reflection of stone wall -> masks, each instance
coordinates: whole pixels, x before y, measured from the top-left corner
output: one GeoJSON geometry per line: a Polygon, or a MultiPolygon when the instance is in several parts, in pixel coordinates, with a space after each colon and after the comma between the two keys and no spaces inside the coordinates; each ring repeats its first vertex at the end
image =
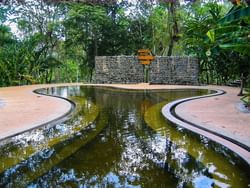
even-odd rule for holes
{"type": "MultiPolygon", "coordinates": [[[[150,66],[149,75],[149,79],[150,83],[157,84],[190,84],[194,85],[198,84],[198,62],[197,58],[193,57],[159,57],[157,56],[150,66]]],[[[96,83],[138,83],[143,82],[143,65],[139,64],[137,58],[134,56],[97,56],[95,64],[96,78],[96,83]]]]}
{"type": "Polygon", "coordinates": [[[154,59],[156,60],[151,63],[150,67],[150,71],[149,75],[150,79],[150,83],[154,83],[175,84],[188,84],[197,85],[198,83],[198,62],[197,58],[193,57],[175,57],[171,56],[173,57],[157,57],[154,59]]]}
{"type": "Polygon", "coordinates": [[[143,82],[143,67],[140,63],[139,65],[137,58],[133,56],[97,56],[95,60],[95,71],[96,75],[95,80],[96,78],[96,83],[138,83],[143,82]]]}

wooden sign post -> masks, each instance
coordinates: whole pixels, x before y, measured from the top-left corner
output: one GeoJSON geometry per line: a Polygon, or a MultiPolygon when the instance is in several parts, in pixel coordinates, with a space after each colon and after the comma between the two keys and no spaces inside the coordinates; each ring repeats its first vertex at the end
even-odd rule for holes
{"type": "Polygon", "coordinates": [[[147,49],[141,49],[139,50],[138,51],[138,57],[137,57],[139,61],[139,63],[143,65],[144,77],[144,82],[146,82],[147,84],[148,80],[148,72],[150,63],[154,60],[154,56],[152,56],[151,51],[147,49]]]}

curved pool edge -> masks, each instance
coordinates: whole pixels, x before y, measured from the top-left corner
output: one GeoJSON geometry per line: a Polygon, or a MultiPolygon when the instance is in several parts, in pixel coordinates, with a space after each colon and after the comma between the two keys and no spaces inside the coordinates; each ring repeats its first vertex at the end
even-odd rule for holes
{"type": "Polygon", "coordinates": [[[161,112],[164,117],[171,122],[177,125],[178,126],[182,127],[199,135],[206,137],[211,140],[224,146],[230,150],[235,153],[240,157],[249,165],[250,165],[250,148],[244,144],[236,140],[206,128],[202,126],[189,121],[178,116],[175,112],[175,108],[180,104],[190,101],[209,97],[213,97],[225,94],[226,93],[224,90],[214,89],[210,91],[213,91],[217,93],[215,93],[210,94],[206,95],[187,98],[176,100],[167,104],[162,108],[161,112]]]}
{"type": "MultiPolygon", "coordinates": [[[[76,104],[72,101],[69,99],[59,96],[51,95],[38,92],[40,90],[54,87],[56,86],[52,86],[50,87],[39,87],[31,90],[32,93],[37,95],[41,95],[54,98],[58,98],[70,104],[70,109],[66,111],[62,114],[48,121],[34,126],[29,128],[24,129],[18,132],[7,136],[2,138],[0,138],[0,146],[8,143],[11,142],[12,138],[16,137],[17,136],[28,132],[39,128],[46,127],[48,128],[51,127],[55,126],[56,124],[64,122],[70,118],[70,116],[73,112],[76,106],[76,104]]],[[[58,87],[60,87],[59,85],[58,87]]]]}
{"type": "Polygon", "coordinates": [[[33,90],[32,92],[39,95],[42,95],[50,97],[58,98],[63,100],[67,102],[71,105],[71,108],[63,114],[52,120],[46,123],[44,123],[38,126],[38,127],[48,125],[46,124],[51,124],[51,126],[52,126],[58,123],[63,122],[70,118],[70,116],[76,107],[76,103],[71,100],[67,98],[59,96],[46,94],[42,93],[39,92],[39,90],[47,89],[50,88],[54,87],[53,85],[52,87],[40,88],[33,90]]]}
{"type": "MultiPolygon", "coordinates": [[[[141,88],[136,87],[139,85],[131,86],[123,86],[108,84],[99,84],[101,85],[93,84],[83,84],[77,83],[71,84],[65,83],[63,84],[39,85],[27,86],[25,87],[29,87],[28,90],[29,92],[35,94],[32,91],[39,89],[45,88],[65,86],[77,86],[81,85],[86,86],[103,86],[109,88],[123,89],[130,90],[134,88],[136,86],[135,90],[153,90],[164,89],[162,90],[171,89],[169,90],[176,89],[203,89],[218,90],[213,88],[190,86],[192,87],[174,86],[169,87],[167,86],[160,86],[160,88],[156,88],[154,87],[152,88],[147,85],[143,84],[141,88]]],[[[250,159],[250,155],[248,151],[241,147],[236,144],[233,143],[218,136],[217,140],[220,144],[225,146],[243,158],[249,164],[250,159]],[[220,141],[218,140],[223,139],[220,141]]],[[[13,134],[10,135],[0,139],[0,144],[5,143],[4,141],[13,138],[13,137],[21,134],[41,127],[46,126],[50,123],[51,123],[50,127],[51,126],[55,125],[56,123],[65,121],[67,119],[65,119],[60,115],[53,119],[44,123],[41,123],[36,125],[31,128],[27,128],[22,130],[17,133],[13,134]]],[[[184,125],[184,123],[191,127],[189,130],[193,128],[193,129],[197,128],[197,131],[192,131],[199,134],[200,129],[191,125],[187,123],[183,122],[184,125]]],[[[205,135],[210,134],[211,140],[214,140],[213,137],[217,137],[214,134],[207,132],[203,130],[203,131],[205,135]]],[[[176,118],[177,123],[174,121],[171,122],[178,124],[178,121],[182,122],[182,121],[176,118]]],[[[219,94],[217,93],[213,94],[208,96],[211,96],[215,96],[219,94]]],[[[201,97],[194,97],[196,100],[196,98],[200,98],[207,97],[207,96],[203,96],[201,97]]],[[[49,96],[49,97],[54,98],[55,96],[51,95],[53,96],[49,96]]],[[[65,116],[67,116],[67,113],[64,113],[65,116]]],[[[65,102],[64,98],[61,100],[65,102]]],[[[68,116],[70,114],[69,110],[68,112],[68,116]]],[[[39,93],[39,95],[43,95],[41,94],[39,93]]],[[[201,135],[203,135],[202,132],[201,135]]],[[[11,117],[14,118],[16,117],[11,117]]]]}
{"type": "MultiPolygon", "coordinates": [[[[64,83],[60,84],[53,84],[31,85],[19,86],[5,87],[8,88],[12,88],[16,90],[16,88],[21,88],[23,89],[22,94],[25,93],[23,97],[30,101],[30,103],[35,103],[34,99],[30,100],[30,97],[36,96],[42,95],[46,97],[57,98],[62,100],[61,104],[62,103],[67,102],[70,104],[71,108],[68,110],[58,114],[55,114],[53,118],[45,121],[38,120],[37,124],[33,122],[28,122],[32,125],[26,127],[26,124],[21,123],[23,117],[21,119],[16,116],[17,112],[12,118],[13,119],[20,119],[19,123],[18,124],[18,130],[16,130],[2,137],[0,137],[0,145],[3,145],[7,143],[11,142],[12,138],[30,131],[46,126],[51,127],[58,123],[61,123],[65,121],[70,117],[68,117],[73,111],[75,106],[74,102],[66,98],[58,96],[50,95],[45,94],[37,92],[38,90],[56,87],[85,86],[108,88],[128,90],[136,91],[141,90],[159,90],[155,88],[144,88],[144,84],[142,88],[141,88],[136,85],[133,86],[129,85],[126,86],[117,84],[94,84],[74,83],[64,83]]],[[[173,88],[169,88],[169,90],[176,89],[195,89],[194,87],[188,88],[187,88],[180,86],[179,86],[173,88]]],[[[21,105],[19,105],[19,114],[23,114],[24,112],[21,105]]],[[[8,106],[9,101],[7,100],[8,101],[3,100],[4,102],[3,109],[7,104],[8,106]]],[[[42,111],[46,111],[46,107],[41,107],[42,111]]],[[[158,88],[161,90],[166,90],[166,88],[158,88]]],[[[15,94],[18,98],[20,98],[19,94],[15,94]]],[[[30,110],[30,114],[34,111],[30,110]]],[[[44,114],[41,116],[45,118],[44,114]]],[[[13,98],[12,96],[11,99],[13,98]]]]}

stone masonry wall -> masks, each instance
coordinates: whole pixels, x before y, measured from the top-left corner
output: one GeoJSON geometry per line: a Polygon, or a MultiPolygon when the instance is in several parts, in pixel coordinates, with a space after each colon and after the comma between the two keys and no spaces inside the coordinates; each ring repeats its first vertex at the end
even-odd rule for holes
{"type": "Polygon", "coordinates": [[[181,84],[186,85],[184,84],[197,85],[198,83],[198,76],[199,72],[198,61],[196,57],[173,57],[175,56],[167,57],[169,56],[161,57],[157,56],[150,66],[150,71],[149,75],[150,79],[150,83],[155,84],[181,84]]]}
{"type": "MultiPolygon", "coordinates": [[[[193,57],[167,57],[156,56],[154,61],[150,64],[149,77],[149,82],[153,84],[185,84],[198,85],[198,77],[199,71],[197,58],[193,57]]],[[[136,56],[97,56],[95,60],[95,75],[96,83],[139,83],[144,81],[143,65],[139,64],[136,56]]]]}
{"type": "Polygon", "coordinates": [[[95,77],[96,83],[138,83],[143,82],[143,67],[140,63],[139,65],[137,58],[134,56],[97,56],[95,59],[95,77]]]}

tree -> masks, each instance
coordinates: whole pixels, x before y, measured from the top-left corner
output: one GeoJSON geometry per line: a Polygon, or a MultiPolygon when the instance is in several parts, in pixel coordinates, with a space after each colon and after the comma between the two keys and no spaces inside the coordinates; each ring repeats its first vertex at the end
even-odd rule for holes
{"type": "MultiPolygon", "coordinates": [[[[137,50],[143,48],[149,48],[156,55],[181,55],[185,54],[198,56],[201,70],[201,82],[224,84],[229,80],[239,78],[239,73],[248,69],[249,20],[241,18],[237,21],[228,21],[231,19],[240,16],[236,9],[225,18],[221,19],[229,4],[224,1],[206,0],[186,1],[162,0],[156,1],[152,0],[138,1],[130,4],[128,0],[120,1],[116,0],[108,1],[81,1],[75,2],[54,0],[50,1],[9,0],[4,3],[10,6],[0,6],[0,63],[3,74],[1,83],[6,85],[15,84],[54,82],[84,80],[92,81],[95,63],[95,56],[110,55],[129,55],[136,54],[137,50]],[[19,29],[19,34],[13,34],[8,26],[3,24],[6,19],[17,24],[19,29]],[[18,72],[19,77],[13,75],[18,72]],[[13,15],[8,17],[9,12],[13,15]]],[[[235,2],[235,7],[243,6],[247,7],[247,1],[235,2]]],[[[248,8],[243,11],[247,12],[248,8]]]]}
{"type": "Polygon", "coordinates": [[[186,14],[183,29],[184,31],[182,40],[183,40],[184,49],[188,55],[194,55],[198,57],[201,72],[201,76],[200,81],[203,82],[204,80],[209,84],[211,80],[213,81],[215,76],[217,78],[216,82],[220,82],[221,78],[226,79],[227,75],[220,76],[223,70],[224,74],[228,73],[226,65],[225,58],[219,59],[218,58],[220,55],[225,56],[225,54],[221,54],[213,45],[209,40],[208,36],[205,34],[216,25],[218,20],[222,17],[221,14],[222,10],[220,6],[216,3],[208,3],[201,7],[196,4],[191,4],[186,14]],[[220,71],[217,71],[217,67],[221,69],[220,71]],[[216,65],[220,64],[220,66],[216,65]]]}
{"type": "Polygon", "coordinates": [[[151,47],[153,54],[158,55],[163,55],[167,54],[168,46],[170,40],[170,36],[168,32],[168,16],[167,12],[165,8],[161,6],[158,6],[153,9],[151,14],[149,17],[149,21],[151,25],[152,29],[152,34],[151,47]]]}
{"type": "Polygon", "coordinates": [[[238,57],[237,63],[230,66],[235,67],[235,71],[241,79],[242,81],[241,87],[241,91],[238,95],[242,95],[243,87],[245,78],[250,74],[250,62],[249,64],[250,56],[250,36],[249,38],[250,32],[250,7],[242,2],[238,1],[230,10],[219,22],[217,26],[213,29],[209,30],[207,34],[210,40],[217,46],[221,49],[229,53],[234,53],[236,57],[238,57]]]}
{"type": "Polygon", "coordinates": [[[63,11],[61,7],[57,4],[48,4],[41,0],[34,2],[28,1],[17,6],[15,11],[16,19],[19,28],[22,33],[22,38],[32,38],[37,37],[36,41],[40,40],[39,41],[36,48],[34,48],[34,53],[38,53],[36,52],[39,51],[39,55],[35,62],[32,63],[29,70],[29,74],[34,77],[38,77],[37,72],[41,78],[40,82],[51,82],[53,74],[53,69],[59,66],[60,62],[58,58],[58,53],[56,51],[59,41],[63,39],[63,29],[60,19],[63,19],[63,11]],[[32,68],[38,66],[36,65],[40,66],[40,70],[38,72],[32,68]]]}
{"type": "Polygon", "coordinates": [[[82,70],[89,69],[90,76],[89,80],[92,81],[92,75],[94,68],[94,56],[98,55],[99,49],[99,43],[102,39],[101,33],[101,29],[102,23],[108,21],[107,16],[103,7],[99,7],[88,5],[70,4],[68,7],[68,11],[66,16],[66,20],[63,22],[66,31],[65,36],[65,47],[70,48],[76,45],[82,49],[81,55],[82,54],[80,66],[82,70]]]}
{"type": "Polygon", "coordinates": [[[179,37],[179,32],[177,16],[177,9],[180,4],[179,5],[179,1],[175,0],[177,1],[166,1],[166,5],[168,10],[168,30],[169,38],[170,38],[168,50],[167,55],[170,56],[171,56],[173,51],[174,45],[175,42],[178,41],[179,37]]]}

